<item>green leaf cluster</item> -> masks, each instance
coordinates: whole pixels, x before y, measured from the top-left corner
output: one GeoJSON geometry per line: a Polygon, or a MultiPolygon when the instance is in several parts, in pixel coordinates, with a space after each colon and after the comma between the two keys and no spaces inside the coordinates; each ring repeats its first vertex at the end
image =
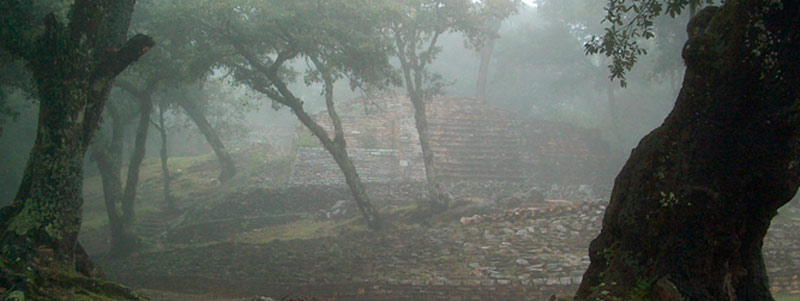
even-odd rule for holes
{"type": "Polygon", "coordinates": [[[625,76],[626,72],[631,70],[637,62],[639,57],[647,54],[648,49],[640,45],[641,41],[655,38],[654,20],[659,16],[668,15],[673,18],[677,16],[689,8],[693,11],[704,4],[713,4],[714,0],[609,0],[605,9],[607,13],[602,22],[606,24],[605,32],[602,37],[593,36],[590,41],[585,44],[585,53],[590,54],[603,54],[611,58],[611,62],[608,66],[611,74],[611,79],[620,79],[620,84],[624,87],[627,83],[625,76]]]}

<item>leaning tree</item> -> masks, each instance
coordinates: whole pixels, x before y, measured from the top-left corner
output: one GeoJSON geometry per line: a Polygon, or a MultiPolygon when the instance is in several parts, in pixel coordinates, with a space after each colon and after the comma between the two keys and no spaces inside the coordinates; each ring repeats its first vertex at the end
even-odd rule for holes
{"type": "Polygon", "coordinates": [[[373,206],[357,171],[347,151],[342,123],[336,111],[334,95],[334,85],[338,80],[347,79],[353,89],[367,84],[386,86],[393,77],[393,71],[388,62],[388,48],[376,24],[380,23],[380,16],[377,12],[385,1],[361,1],[347,0],[325,1],[232,1],[220,2],[204,0],[196,0],[198,7],[188,11],[185,17],[198,23],[198,39],[210,38],[231,49],[237,56],[221,60],[223,66],[231,71],[235,81],[268,97],[277,105],[289,107],[303,125],[309,129],[320,141],[325,149],[330,153],[342,172],[358,208],[371,229],[381,229],[382,223],[378,210],[373,206]],[[292,65],[304,62],[306,66],[303,79],[307,85],[321,84],[328,115],[333,126],[333,137],[305,110],[304,100],[296,95],[290,85],[296,78],[298,73],[292,65]]]}
{"type": "Polygon", "coordinates": [[[490,1],[478,2],[467,0],[401,0],[388,2],[384,9],[385,19],[385,33],[394,45],[394,55],[399,59],[400,69],[408,96],[414,108],[414,118],[422,153],[426,179],[426,189],[428,194],[429,210],[433,212],[444,211],[449,205],[449,199],[441,188],[434,163],[434,152],[431,146],[427,115],[427,104],[431,96],[439,91],[443,84],[439,75],[430,72],[430,65],[440,52],[439,38],[444,34],[457,32],[463,34],[467,40],[465,45],[475,48],[481,46],[485,39],[494,35],[487,27],[491,27],[489,23],[499,22],[515,11],[518,1],[490,1]]]}
{"type": "MultiPolygon", "coordinates": [[[[761,0],[729,0],[719,7],[708,7],[698,12],[688,24],[688,40],[681,52],[687,68],[682,88],[674,108],[662,125],[643,138],[616,179],[609,206],[604,216],[602,231],[589,247],[590,263],[576,296],[579,300],[651,298],[666,300],[771,300],[762,253],[763,239],[778,208],[788,202],[797,190],[800,179],[798,172],[800,115],[800,40],[800,4],[796,1],[761,0]]],[[[652,37],[652,19],[659,14],[677,14],[689,4],[699,4],[700,0],[638,1],[609,1],[607,35],[587,46],[589,51],[600,51],[613,57],[612,74],[617,77],[633,64],[641,50],[635,42],[638,37],[652,37]]]]}
{"type": "Polygon", "coordinates": [[[37,16],[41,11],[41,1],[0,1],[0,44],[6,52],[25,62],[32,75],[39,100],[39,121],[36,139],[17,194],[11,205],[0,210],[0,259],[1,281],[5,288],[23,288],[31,282],[12,280],[30,277],[32,272],[46,271],[73,272],[77,269],[89,274],[82,268],[87,261],[77,240],[81,222],[83,167],[84,154],[100,122],[100,117],[115,77],[154,45],[153,39],[143,35],[126,37],[135,0],[90,1],[76,0],[66,14],[51,12],[39,20],[37,16]]]}

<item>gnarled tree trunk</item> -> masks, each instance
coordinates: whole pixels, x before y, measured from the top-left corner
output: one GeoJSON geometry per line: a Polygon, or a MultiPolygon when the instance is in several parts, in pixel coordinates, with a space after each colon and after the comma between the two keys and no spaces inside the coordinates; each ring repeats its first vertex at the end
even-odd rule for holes
{"type": "Polygon", "coordinates": [[[800,182],[798,171],[799,154],[800,58],[800,4],[796,1],[757,1],[729,0],[720,8],[707,8],[699,12],[689,23],[689,40],[684,48],[683,55],[687,68],[683,86],[674,109],[661,126],[642,139],[617,178],[599,236],[591,243],[589,251],[591,262],[576,297],[582,300],[652,298],[664,300],[771,300],[762,254],[763,238],[777,209],[792,198],[800,182]]]}
{"type": "MultiPolygon", "coordinates": [[[[147,36],[136,36],[123,45],[133,7],[135,1],[109,1],[101,3],[90,1],[76,1],[70,13],[70,24],[61,24],[52,13],[45,20],[45,31],[31,40],[24,40],[34,36],[24,32],[10,39],[8,27],[0,31],[4,48],[28,62],[37,87],[40,104],[37,136],[24,172],[22,183],[10,208],[2,210],[0,226],[0,258],[12,269],[22,271],[30,267],[45,266],[63,271],[76,271],[76,254],[79,250],[77,238],[81,223],[83,158],[99,122],[107,96],[116,75],[138,58],[154,44],[147,36]],[[12,44],[6,42],[18,37],[12,44]]],[[[11,18],[5,13],[24,11],[17,2],[3,3],[3,18],[11,18]]],[[[10,26],[5,22],[1,26],[10,26]]]]}
{"type": "Polygon", "coordinates": [[[220,164],[221,170],[219,179],[222,183],[232,178],[236,173],[236,167],[232,158],[226,149],[215,129],[210,124],[206,118],[204,113],[193,101],[186,99],[179,99],[177,103],[184,109],[192,120],[203,134],[207,141],[214,151],[220,164]]]}

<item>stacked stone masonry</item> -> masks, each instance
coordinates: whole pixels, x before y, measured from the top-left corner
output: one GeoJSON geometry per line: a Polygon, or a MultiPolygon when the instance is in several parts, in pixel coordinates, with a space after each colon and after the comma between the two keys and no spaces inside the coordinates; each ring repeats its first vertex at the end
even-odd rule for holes
{"type": "MultiPolygon", "coordinates": [[[[440,97],[432,100],[428,106],[428,118],[435,163],[440,179],[448,182],[469,181],[502,181],[506,182],[575,184],[580,183],[600,183],[612,176],[608,164],[609,152],[607,143],[601,138],[598,130],[580,128],[565,123],[527,119],[476,100],[467,98],[440,97]]],[[[353,160],[364,182],[385,183],[400,181],[415,182],[424,180],[424,167],[411,104],[405,97],[392,95],[371,98],[367,106],[363,100],[356,100],[343,104],[339,110],[350,156],[353,160]]],[[[290,178],[291,185],[316,184],[340,184],[345,182],[330,154],[320,147],[299,147],[290,178]]],[[[331,123],[325,111],[314,117],[329,133],[333,132],[331,123]]]]}

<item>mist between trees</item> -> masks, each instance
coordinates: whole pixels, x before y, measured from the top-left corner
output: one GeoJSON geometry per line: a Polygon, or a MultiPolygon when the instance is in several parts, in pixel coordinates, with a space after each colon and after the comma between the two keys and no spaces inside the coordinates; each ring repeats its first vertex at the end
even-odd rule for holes
{"type": "Polygon", "coordinates": [[[0,299],[115,298],[191,299],[203,294],[217,298],[379,299],[547,299],[553,295],[584,300],[768,299],[800,294],[798,206],[789,204],[797,189],[797,80],[798,4],[788,1],[671,1],[363,0],[13,1],[0,3],[0,206],[0,299]]]}

